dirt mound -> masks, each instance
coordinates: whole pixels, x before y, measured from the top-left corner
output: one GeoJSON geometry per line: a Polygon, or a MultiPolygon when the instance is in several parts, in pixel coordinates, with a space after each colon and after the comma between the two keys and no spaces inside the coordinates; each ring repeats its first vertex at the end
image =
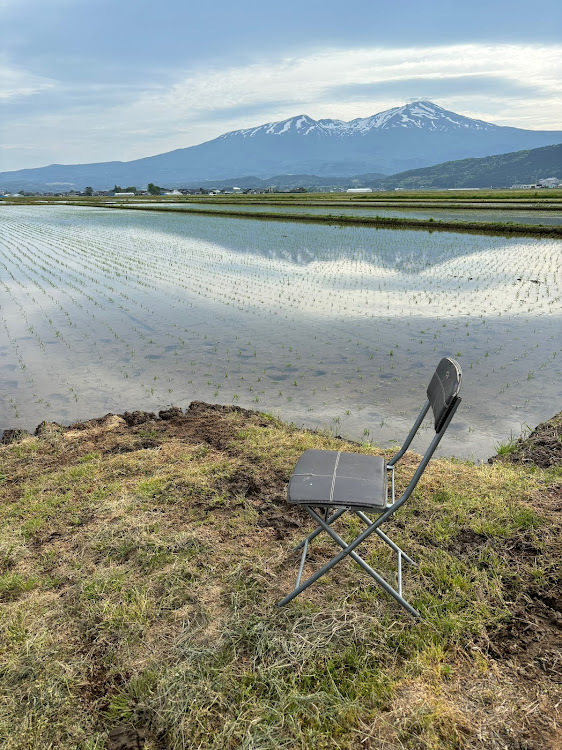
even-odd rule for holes
{"type": "MultiPolygon", "coordinates": [[[[177,406],[156,413],[137,410],[118,415],[109,413],[101,417],[63,427],[54,423],[41,422],[35,434],[44,438],[57,434],[64,440],[65,448],[52,455],[48,452],[35,462],[38,468],[42,460],[45,467],[53,463],[60,467],[72,463],[80,454],[95,452],[107,456],[130,454],[142,450],[158,450],[167,442],[176,440],[186,444],[205,446],[236,460],[241,449],[236,439],[240,431],[252,426],[267,427],[272,423],[262,413],[231,405],[211,404],[194,400],[184,412],[177,406]]],[[[222,490],[230,498],[248,498],[260,513],[259,526],[271,528],[276,537],[280,539],[303,522],[296,511],[287,511],[284,505],[288,477],[285,472],[268,465],[259,469],[250,462],[245,462],[235,471],[224,476],[222,490]]],[[[193,504],[205,511],[217,511],[203,500],[193,504]]],[[[11,435],[11,441],[29,436],[27,432],[20,437],[11,435]]]]}
{"type": "Polygon", "coordinates": [[[156,414],[152,412],[137,411],[131,412],[126,411],[120,416],[124,419],[128,426],[133,426],[144,423],[148,421],[156,419],[156,414]]]}
{"type": "Polygon", "coordinates": [[[107,750],[142,750],[145,745],[144,735],[133,728],[120,725],[110,732],[107,744],[107,750]]]}
{"type": "Polygon", "coordinates": [[[555,683],[561,683],[562,645],[562,616],[560,598],[561,589],[560,581],[550,580],[545,586],[537,587],[523,585],[514,597],[511,607],[511,616],[503,622],[497,630],[488,633],[489,640],[488,651],[496,660],[509,660],[518,665],[521,676],[532,679],[537,670],[543,672],[555,683]]]}
{"type": "MultiPolygon", "coordinates": [[[[515,666],[520,677],[527,680],[537,679],[537,674],[541,673],[557,684],[562,684],[561,672],[562,658],[562,577],[558,568],[546,566],[534,576],[523,572],[535,569],[543,564],[544,551],[531,530],[496,551],[505,561],[505,570],[509,571],[504,582],[505,602],[511,613],[497,627],[489,630],[487,647],[490,654],[497,660],[510,662],[515,666]]],[[[559,512],[562,506],[562,484],[540,496],[542,512],[550,516],[550,525],[543,533],[541,540],[556,560],[562,556],[562,541],[559,512]]]]}
{"type": "Polygon", "coordinates": [[[560,412],[549,420],[538,425],[527,437],[521,438],[514,442],[509,452],[490,458],[489,463],[500,460],[515,463],[533,463],[542,469],[552,466],[562,465],[562,412],[560,412]]]}
{"type": "Polygon", "coordinates": [[[26,437],[30,436],[30,434],[27,430],[23,429],[6,429],[3,433],[1,441],[1,445],[8,445],[12,443],[20,441],[26,437]]]}
{"type": "Polygon", "coordinates": [[[120,415],[130,428],[140,425],[151,430],[156,433],[166,434],[169,438],[179,438],[190,442],[205,443],[218,450],[225,450],[236,435],[246,424],[253,424],[257,426],[266,426],[267,422],[261,413],[234,406],[225,406],[218,404],[211,404],[199,401],[192,401],[184,414],[177,406],[168,410],[159,412],[159,419],[153,413],[141,412],[125,413],[120,415]],[[238,414],[241,419],[236,422],[223,419],[225,414],[238,414]]]}

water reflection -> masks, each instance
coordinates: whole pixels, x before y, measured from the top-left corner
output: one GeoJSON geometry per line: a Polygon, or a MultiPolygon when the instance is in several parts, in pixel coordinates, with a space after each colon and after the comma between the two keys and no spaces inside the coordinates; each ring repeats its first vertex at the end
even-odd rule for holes
{"type": "Polygon", "coordinates": [[[195,398],[273,411],[301,425],[319,426],[360,439],[386,442],[404,434],[423,400],[429,376],[440,356],[451,355],[460,360],[465,376],[464,399],[443,452],[485,458],[493,452],[493,443],[551,416],[560,403],[561,243],[552,241],[296,224],[280,224],[197,216],[160,215],[57,207],[17,207],[3,207],[0,213],[0,270],[3,293],[0,365],[4,403],[0,426],[32,427],[45,418],[67,423],[111,411],[141,408],[156,410],[173,403],[184,407],[195,398]]]}
{"type": "Polygon", "coordinates": [[[227,203],[180,202],[154,203],[146,202],[131,205],[156,207],[160,210],[180,209],[188,211],[199,208],[210,211],[235,211],[262,213],[268,212],[302,214],[341,216],[399,218],[404,218],[443,221],[487,222],[517,223],[536,225],[562,225],[562,210],[531,210],[515,209],[509,205],[496,209],[474,208],[456,209],[452,208],[416,207],[401,206],[396,208],[357,206],[350,207],[334,205],[321,207],[312,205],[301,206],[295,205],[263,205],[227,203]]]}

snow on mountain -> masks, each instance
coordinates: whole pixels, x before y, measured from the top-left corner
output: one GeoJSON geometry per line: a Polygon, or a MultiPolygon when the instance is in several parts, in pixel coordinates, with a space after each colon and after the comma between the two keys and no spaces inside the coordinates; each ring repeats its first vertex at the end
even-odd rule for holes
{"type": "Polygon", "coordinates": [[[499,126],[459,115],[449,111],[429,101],[419,100],[400,107],[396,107],[368,117],[355,119],[348,122],[339,120],[329,119],[315,120],[306,115],[301,115],[281,121],[272,122],[256,127],[232,131],[220,136],[220,140],[236,137],[253,138],[259,135],[272,135],[295,134],[305,136],[312,134],[321,136],[344,137],[354,134],[366,134],[376,130],[388,130],[398,128],[413,128],[446,132],[454,130],[492,131],[499,126]]]}
{"type": "MultiPolygon", "coordinates": [[[[300,115],[281,121],[267,123],[257,127],[237,130],[226,133],[218,138],[225,139],[235,137],[252,138],[258,135],[281,135],[285,133],[294,133],[298,130],[300,135],[307,135],[312,132],[321,133],[325,129],[321,126],[322,121],[316,121],[306,115],[300,115]]],[[[346,123],[338,123],[342,126],[346,123]]],[[[328,122],[339,122],[337,121],[325,121],[328,122]]]]}
{"type": "Polygon", "coordinates": [[[423,128],[434,131],[448,131],[460,128],[478,131],[490,131],[498,127],[486,122],[458,115],[428,101],[422,100],[388,110],[368,118],[359,118],[348,123],[353,129],[364,132],[374,129],[385,130],[393,128],[423,128]]]}

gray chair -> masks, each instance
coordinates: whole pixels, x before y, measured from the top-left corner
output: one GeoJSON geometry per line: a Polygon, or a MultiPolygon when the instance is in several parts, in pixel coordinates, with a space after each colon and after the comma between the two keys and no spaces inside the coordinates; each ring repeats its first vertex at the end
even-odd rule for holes
{"type": "Polygon", "coordinates": [[[412,565],[417,564],[395,544],[380,528],[409,498],[441,440],[461,400],[459,394],[462,376],[460,365],[452,358],[442,358],[427,389],[427,400],[400,450],[386,463],[383,457],[328,450],[307,450],[299,459],[288,485],[288,504],[302,506],[317,524],[317,528],[296,547],[303,550],[300,565],[294,590],[279,602],[277,606],[284,606],[346,557],[350,556],[386,591],[415,618],[421,615],[402,597],[402,559],[412,565]],[[399,498],[395,497],[394,468],[408,448],[431,407],[433,413],[435,434],[407,487],[399,498]],[[397,553],[397,590],[363,560],[354,550],[374,533],[397,553]],[[309,544],[323,530],[343,549],[337,555],[301,584],[301,579],[309,544]],[[334,529],[333,525],[347,511],[353,513],[367,526],[349,545],[334,529]],[[367,516],[366,511],[378,517],[374,520],[367,516]]]}

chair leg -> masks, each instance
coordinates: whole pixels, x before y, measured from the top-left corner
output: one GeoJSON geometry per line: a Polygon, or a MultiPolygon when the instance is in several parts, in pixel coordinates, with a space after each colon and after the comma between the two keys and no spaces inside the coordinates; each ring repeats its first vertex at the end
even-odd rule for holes
{"type": "MultiPolygon", "coordinates": [[[[397,574],[398,594],[402,597],[402,558],[403,558],[414,567],[418,567],[417,563],[414,561],[383,532],[378,528],[374,530],[378,537],[397,553],[397,574]]],[[[369,526],[373,523],[366,515],[360,511],[352,511],[369,526]]]]}
{"type": "MultiPolygon", "coordinates": [[[[312,541],[317,535],[323,531],[323,527],[318,526],[315,530],[304,539],[295,547],[293,551],[295,551],[301,548],[308,542],[312,541]]],[[[328,524],[332,524],[334,522],[347,510],[344,506],[338,510],[325,520],[328,524]]]]}
{"type": "Polygon", "coordinates": [[[304,567],[304,565],[308,548],[309,541],[308,536],[304,541],[303,554],[302,552],[301,560],[297,577],[295,588],[299,587],[304,567]]]}
{"type": "MultiPolygon", "coordinates": [[[[293,551],[296,551],[303,547],[299,569],[296,580],[295,589],[299,587],[305,563],[309,542],[317,536],[323,530],[320,525],[317,529],[302,540],[293,551]]],[[[331,524],[344,513],[346,509],[342,508],[332,514],[332,516],[329,516],[329,509],[325,508],[325,520],[327,524],[331,524]]]]}
{"type": "MultiPolygon", "coordinates": [[[[379,528],[375,528],[375,532],[379,538],[383,541],[408,562],[413,566],[418,567],[417,563],[413,560],[386,535],[379,528]]],[[[360,511],[352,511],[369,526],[373,523],[368,517],[367,515],[360,511]]]]}
{"type": "Polygon", "coordinates": [[[388,593],[404,608],[415,617],[421,618],[420,614],[391,586],[354,551],[375,529],[371,526],[366,529],[348,545],[310,506],[304,506],[305,509],[318,524],[325,531],[342,547],[342,551],[304,582],[298,586],[276,605],[280,607],[288,603],[332,568],[345,557],[349,555],[388,593]]]}

